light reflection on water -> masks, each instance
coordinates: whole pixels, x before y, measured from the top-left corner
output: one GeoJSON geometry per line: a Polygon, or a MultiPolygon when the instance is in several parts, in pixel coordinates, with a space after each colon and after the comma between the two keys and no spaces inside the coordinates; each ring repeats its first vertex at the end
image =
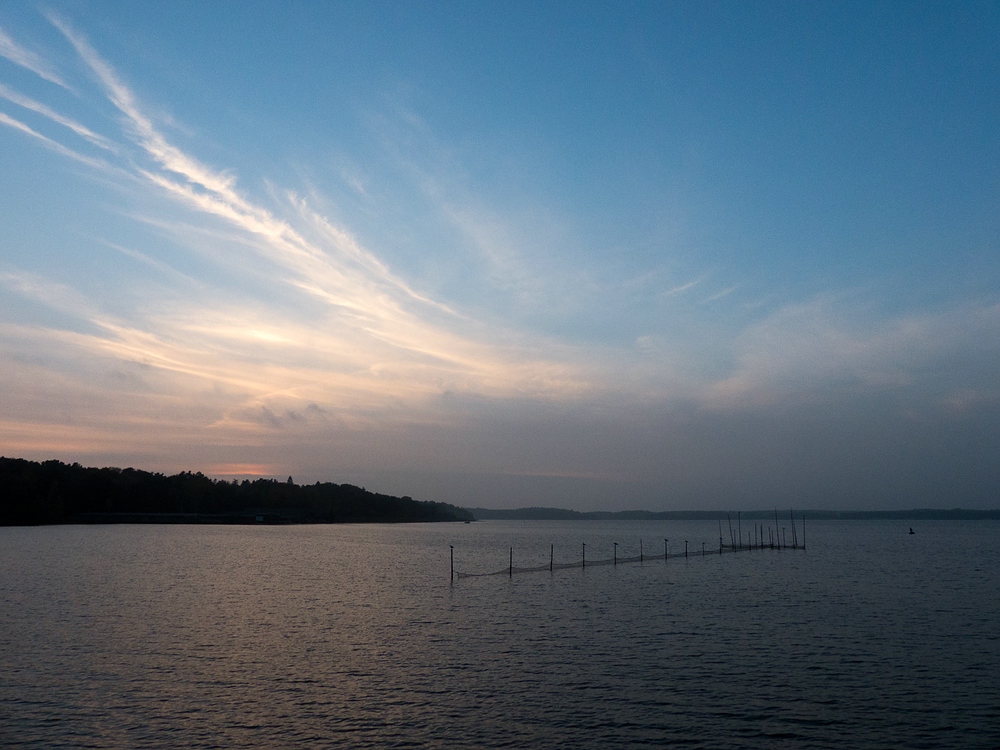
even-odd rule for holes
{"type": "Polygon", "coordinates": [[[922,522],[911,537],[906,522],[809,522],[807,552],[767,550],[701,557],[701,543],[718,548],[718,525],[708,522],[484,522],[468,525],[241,527],[203,526],[109,526],[0,529],[0,744],[42,747],[199,747],[350,746],[613,747],[674,744],[695,747],[996,747],[1000,742],[1000,525],[995,522],[922,522]],[[590,558],[637,554],[639,538],[651,560],[636,564],[449,581],[448,546],[454,544],[456,569],[474,573],[505,568],[513,545],[516,565],[546,565],[552,543],[557,562],[576,562],[584,542],[590,558]],[[688,538],[691,558],[654,559],[667,537],[674,555],[688,538]]]}

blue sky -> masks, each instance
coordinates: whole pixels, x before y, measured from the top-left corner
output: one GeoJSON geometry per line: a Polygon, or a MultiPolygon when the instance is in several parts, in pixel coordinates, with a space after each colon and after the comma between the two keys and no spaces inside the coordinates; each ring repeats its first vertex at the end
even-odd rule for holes
{"type": "Polygon", "coordinates": [[[261,475],[356,483],[386,492],[473,506],[556,505],[581,509],[783,507],[996,507],[1000,490],[1000,169],[1000,10],[995,3],[122,3],[74,1],[0,7],[0,454],[238,477],[261,475]]]}

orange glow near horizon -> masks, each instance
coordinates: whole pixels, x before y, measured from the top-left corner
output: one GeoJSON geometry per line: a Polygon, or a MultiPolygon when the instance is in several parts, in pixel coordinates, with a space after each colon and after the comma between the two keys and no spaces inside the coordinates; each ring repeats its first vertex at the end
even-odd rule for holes
{"type": "Polygon", "coordinates": [[[243,463],[225,463],[208,466],[204,470],[205,474],[211,476],[223,476],[227,477],[242,476],[263,477],[276,475],[274,466],[267,464],[243,463]]]}

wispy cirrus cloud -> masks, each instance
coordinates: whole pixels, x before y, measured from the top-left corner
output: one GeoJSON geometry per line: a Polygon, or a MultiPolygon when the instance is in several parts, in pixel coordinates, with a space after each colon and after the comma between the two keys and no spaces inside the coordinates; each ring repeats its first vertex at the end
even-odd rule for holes
{"type": "MultiPolygon", "coordinates": [[[[114,69],[62,18],[50,16],[123,118],[119,144],[6,87],[0,95],[105,148],[131,191],[144,184],[151,199],[166,199],[181,210],[147,216],[143,221],[196,250],[188,241],[199,234],[211,248],[209,257],[237,275],[256,275],[284,288],[282,305],[241,288],[222,289],[190,277],[155,255],[98,237],[95,241],[160,274],[164,290],[140,296],[114,316],[67,285],[24,273],[9,273],[2,279],[9,290],[47,305],[77,320],[70,326],[37,325],[8,327],[3,335],[10,351],[52,352],[47,359],[66,371],[51,388],[82,395],[69,409],[85,421],[99,418],[82,405],[118,400],[133,417],[116,424],[123,440],[145,445],[133,433],[183,403],[201,404],[179,421],[162,419],[161,433],[181,443],[197,433],[207,442],[246,444],[274,432],[302,434],[324,430],[454,419],[427,407],[447,392],[475,394],[483,398],[574,399],[597,386],[597,376],[572,350],[515,333],[502,334],[415,289],[350,232],[322,215],[304,198],[291,191],[278,192],[279,206],[266,207],[240,192],[234,174],[212,168],[171,144],[114,69]],[[73,386],[72,369],[96,373],[124,370],[141,374],[133,391],[119,392],[122,382],[108,379],[100,397],[94,392],[103,376],[73,386]]],[[[11,117],[0,120],[59,152],[107,172],[106,163],[88,159],[11,117]]],[[[24,380],[41,384],[45,377],[24,380]]]]}
{"type": "Polygon", "coordinates": [[[44,79],[68,90],[72,90],[49,62],[36,53],[21,46],[2,28],[0,28],[0,55],[14,63],[34,73],[44,79]]]}
{"type": "Polygon", "coordinates": [[[841,298],[827,295],[806,302],[788,305],[740,332],[731,345],[736,358],[731,373],[705,387],[703,401],[713,409],[830,398],[830,389],[845,389],[849,392],[911,390],[924,396],[922,403],[931,407],[975,390],[980,396],[984,387],[1000,395],[1000,389],[991,386],[992,374],[1000,364],[1000,344],[995,334],[1000,330],[1000,307],[994,303],[971,303],[938,312],[917,313],[886,319],[861,315],[841,298]]]}
{"type": "Polygon", "coordinates": [[[702,279],[697,279],[670,288],[661,293],[661,297],[671,297],[680,295],[692,289],[701,283],[702,279]]]}
{"type": "Polygon", "coordinates": [[[706,304],[711,303],[727,297],[737,290],[738,286],[730,286],[711,295],[704,299],[702,303],[706,304]]]}
{"type": "Polygon", "coordinates": [[[71,130],[78,135],[101,148],[113,152],[118,151],[110,140],[95,133],[83,125],[69,118],[64,116],[42,103],[23,95],[0,83],[0,97],[5,99],[21,107],[35,112],[71,130]]]}
{"type": "MultiPolygon", "coordinates": [[[[346,231],[311,209],[305,200],[290,193],[287,197],[294,212],[317,236],[319,243],[308,239],[286,219],[248,200],[237,191],[235,176],[208,167],[171,144],[146,115],[132,92],[107,62],[66,21],[51,13],[50,20],[64,35],[101,84],[108,98],[126,118],[126,131],[161,169],[137,168],[136,175],[197,213],[219,219],[234,229],[257,238],[256,250],[283,271],[283,281],[325,304],[339,316],[347,316],[354,327],[370,341],[377,341],[409,356],[436,363],[451,378],[464,371],[466,386],[475,388],[477,378],[492,391],[506,381],[512,390],[537,389],[543,383],[555,383],[549,376],[539,378],[529,374],[536,369],[550,372],[557,367],[551,362],[511,364],[512,353],[502,354],[491,345],[429,322],[409,307],[429,309],[459,319],[451,308],[415,291],[346,231]]],[[[566,374],[556,380],[567,382],[566,374]]]]}
{"type": "Polygon", "coordinates": [[[19,131],[41,142],[44,146],[65,156],[95,169],[102,170],[108,169],[110,165],[98,159],[93,158],[80,153],[38,132],[26,124],[0,111],[0,124],[19,131]]]}
{"type": "Polygon", "coordinates": [[[55,13],[47,13],[49,20],[63,34],[101,83],[111,103],[125,115],[133,135],[147,152],[167,170],[183,176],[192,183],[219,194],[236,203],[241,201],[231,188],[235,180],[232,176],[216,173],[169,143],[142,111],[130,89],[124,84],[111,66],[96,52],[83,35],[78,33],[63,19],[55,13]]]}

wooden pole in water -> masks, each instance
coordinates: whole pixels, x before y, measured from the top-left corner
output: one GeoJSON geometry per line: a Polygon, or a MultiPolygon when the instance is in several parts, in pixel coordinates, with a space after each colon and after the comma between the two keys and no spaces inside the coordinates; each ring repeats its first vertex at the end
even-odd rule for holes
{"type": "Polygon", "coordinates": [[[705,542],[702,542],[702,546],[703,558],[705,555],[705,542]]]}
{"type": "Polygon", "coordinates": [[[640,561],[642,564],[643,560],[643,549],[642,540],[640,537],[640,561]]]}
{"type": "Polygon", "coordinates": [[[513,549],[514,548],[510,547],[509,569],[509,577],[512,577],[512,565],[513,549]]]}
{"type": "Polygon", "coordinates": [[[805,534],[805,517],[804,514],[802,518],[803,530],[803,540],[802,549],[804,550],[806,549],[805,534]]]}
{"type": "Polygon", "coordinates": [[[689,557],[688,556],[688,540],[685,540],[685,558],[689,557]]]}
{"type": "Polygon", "coordinates": [[[582,567],[585,568],[585,543],[583,543],[582,546],[582,567]]]}
{"type": "Polygon", "coordinates": [[[721,516],[718,520],[719,526],[719,543],[720,541],[719,552],[721,556],[723,549],[723,539],[721,525],[721,516]]]}
{"type": "Polygon", "coordinates": [[[614,541],[613,546],[613,564],[616,565],[617,563],[617,549],[618,543],[614,541]]]}
{"type": "Polygon", "coordinates": [[[450,545],[450,552],[451,574],[451,581],[455,580],[454,579],[454,549],[453,545],[450,545]]]}
{"type": "Polygon", "coordinates": [[[550,546],[550,572],[554,571],[553,570],[554,552],[554,544],[553,544],[551,545],[550,546]]]}
{"type": "Polygon", "coordinates": [[[729,513],[727,513],[727,520],[729,525],[729,529],[731,542],[732,547],[735,549],[735,540],[733,537],[733,531],[731,523],[731,517],[729,513]]]}
{"type": "MultiPolygon", "coordinates": [[[[778,520],[778,516],[776,508],[775,509],[775,535],[777,538],[778,520]]],[[[780,552],[781,546],[781,541],[779,537],[778,540],[778,548],[780,552]]]]}
{"type": "Polygon", "coordinates": [[[741,512],[738,512],[738,531],[739,545],[742,549],[742,542],[741,519],[741,512]]]}
{"type": "Polygon", "coordinates": [[[668,539],[664,538],[664,560],[666,561],[668,558],[668,539]]]}
{"type": "Polygon", "coordinates": [[[793,511],[790,508],[790,522],[792,527],[793,535],[793,549],[797,549],[797,540],[796,529],[794,521],[793,511]]]}

